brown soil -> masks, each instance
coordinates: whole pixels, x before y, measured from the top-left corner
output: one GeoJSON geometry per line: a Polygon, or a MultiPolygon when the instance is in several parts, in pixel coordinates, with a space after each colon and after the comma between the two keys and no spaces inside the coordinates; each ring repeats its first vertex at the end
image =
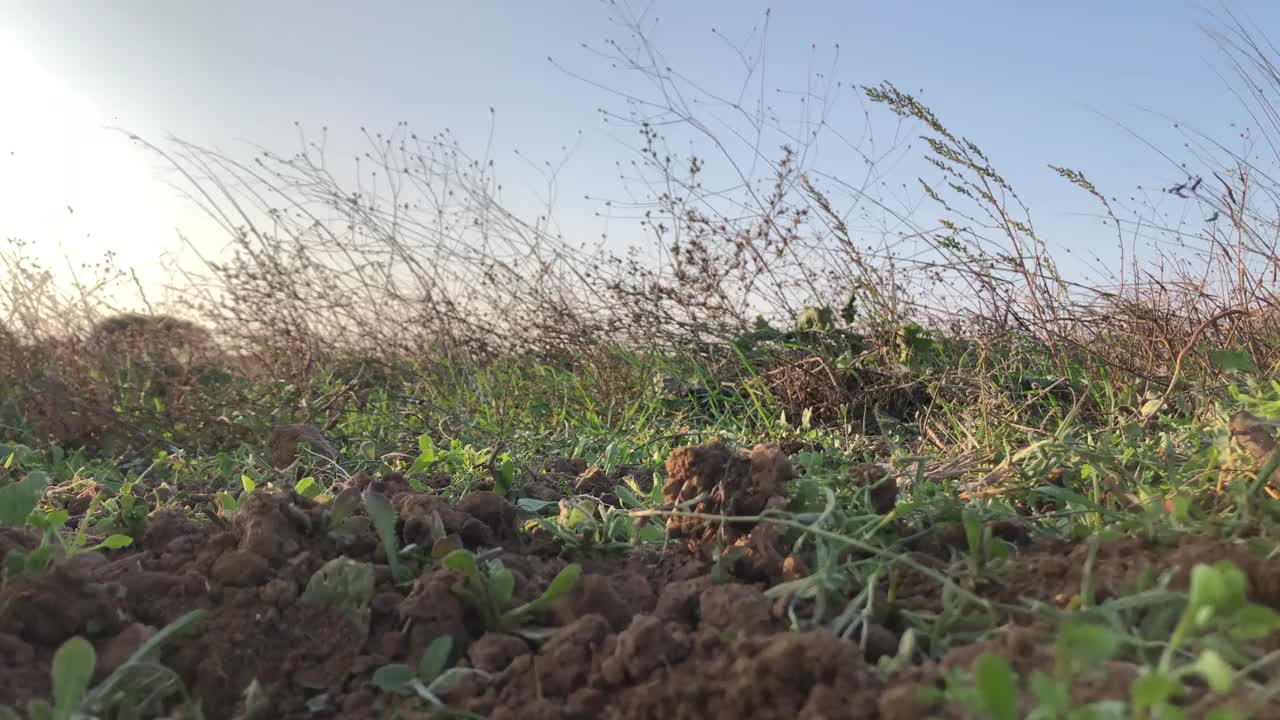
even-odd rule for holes
{"type": "MultiPolygon", "coordinates": [[[[248,686],[256,679],[266,697],[260,718],[381,718],[394,708],[419,708],[404,717],[428,717],[425,708],[375,690],[369,682],[375,670],[388,663],[416,664],[432,641],[445,633],[453,638],[453,665],[476,668],[489,676],[467,675],[446,694],[451,705],[490,718],[692,719],[697,718],[904,718],[949,717],[919,703],[920,688],[939,686],[946,669],[967,666],[983,651],[1000,652],[1019,670],[1052,668],[1052,637],[1045,629],[1010,615],[1005,631],[982,642],[948,649],[941,660],[882,676],[874,661],[896,650],[905,610],[941,610],[942,594],[936,581],[902,566],[895,601],[871,629],[867,648],[823,631],[789,632],[786,602],[765,598],[765,587],[806,573],[804,560],[782,553],[777,527],[749,521],[728,525],[692,518],[672,519],[669,530],[683,542],[660,551],[579,559],[585,571],[574,591],[534,618],[533,626],[553,629],[549,636],[525,637],[516,631],[484,627],[480,617],[453,593],[454,574],[429,567],[408,584],[396,585],[363,508],[339,530],[328,530],[328,507],[300,497],[259,492],[249,496],[228,525],[200,524],[172,511],[153,514],[146,534],[134,547],[102,556],[65,560],[43,577],[12,579],[0,594],[0,704],[18,704],[50,694],[48,671],[55,648],[73,634],[90,638],[107,668],[118,664],[157,630],[194,608],[209,611],[202,625],[167,644],[162,660],[181,675],[209,718],[234,718],[248,686]],[[375,588],[364,615],[303,600],[308,581],[328,560],[343,555],[374,565],[375,588]],[[736,546],[737,560],[719,567],[711,547],[736,546]],[[329,708],[315,714],[307,702],[329,708]]],[[[373,488],[387,495],[400,514],[400,541],[429,545],[441,528],[475,551],[496,547],[515,578],[516,602],[531,600],[567,564],[559,549],[517,533],[514,507],[494,494],[473,493],[452,504],[439,496],[416,494],[401,477],[354,477],[348,494],[373,488]]],[[[794,473],[785,456],[772,445],[741,452],[713,442],[674,452],[667,464],[666,500],[693,503],[698,512],[752,516],[777,505],[794,473]]],[[[1133,539],[1102,544],[1095,563],[1099,599],[1129,591],[1148,570],[1173,570],[1179,587],[1195,562],[1234,558],[1247,573],[1251,598],[1280,609],[1280,561],[1257,557],[1243,547],[1192,537],[1169,549],[1133,539]]],[[[1079,591],[1086,547],[1032,541],[1006,528],[1017,551],[1006,567],[989,572],[973,589],[985,597],[1012,603],[1024,598],[1060,603],[1079,591]]],[[[1078,699],[1125,698],[1135,669],[1116,663],[1079,680],[1073,691],[1078,699]]],[[[955,578],[963,573],[946,540],[923,544],[912,557],[955,578]]],[[[0,548],[30,549],[35,538],[9,531],[0,534],[0,548]]],[[[1205,697],[1191,697],[1189,717],[1203,717],[1205,697]]]]}

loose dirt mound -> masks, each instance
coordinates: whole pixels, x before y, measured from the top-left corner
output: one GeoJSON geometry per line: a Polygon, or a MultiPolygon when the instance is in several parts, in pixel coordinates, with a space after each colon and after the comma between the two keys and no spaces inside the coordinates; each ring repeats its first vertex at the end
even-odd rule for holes
{"type": "MultiPolygon", "coordinates": [[[[904,566],[893,597],[876,600],[883,610],[867,647],[822,631],[790,632],[786,601],[763,593],[780,579],[806,575],[804,560],[780,551],[779,530],[766,522],[722,523],[706,517],[671,517],[669,529],[685,543],[661,551],[579,558],[585,571],[571,593],[529,617],[531,627],[552,628],[551,635],[522,635],[519,627],[493,627],[454,591],[460,575],[429,563],[405,583],[395,583],[374,525],[360,507],[339,524],[331,515],[370,490],[386,496],[398,512],[397,541],[427,546],[444,536],[475,552],[498,552],[513,578],[513,603],[531,602],[567,564],[560,551],[517,532],[512,504],[490,493],[475,493],[455,502],[414,492],[395,475],[375,480],[360,475],[327,507],[298,496],[257,492],[244,499],[229,524],[198,523],[172,511],[155,514],[136,547],[104,556],[94,553],[58,563],[44,576],[11,578],[0,592],[0,693],[0,704],[17,704],[49,695],[49,669],[54,649],[73,634],[90,638],[105,666],[117,665],[152,634],[194,608],[209,611],[199,628],[168,641],[162,660],[179,673],[210,719],[235,717],[250,684],[258,683],[261,718],[378,718],[399,707],[410,717],[428,717],[423,706],[373,688],[375,671],[391,662],[416,666],[433,641],[445,634],[453,639],[451,663],[487,672],[465,677],[445,695],[453,706],[490,718],[886,718],[945,717],[918,702],[920,688],[939,687],[948,668],[968,666],[981,651],[998,651],[1020,670],[1051,667],[1053,638],[1044,628],[1016,624],[991,641],[949,649],[944,660],[885,676],[874,667],[877,658],[895,652],[907,611],[939,612],[945,603],[936,580],[904,566]],[[720,543],[740,551],[735,562],[713,564],[710,549],[720,543]],[[347,604],[316,599],[345,596],[347,604]]],[[[666,500],[701,513],[754,517],[778,505],[794,472],[776,446],[737,451],[713,442],[676,451],[667,462],[666,500]]],[[[1174,586],[1184,586],[1190,566],[1202,560],[1235,559],[1248,575],[1252,599],[1280,608],[1280,560],[1263,560],[1240,546],[1190,539],[1171,549],[1127,539],[1102,545],[1093,564],[1099,599],[1127,591],[1148,569],[1175,571],[1174,586]]],[[[1004,569],[986,576],[974,590],[991,599],[1057,602],[1080,591],[1086,547],[1024,543],[1004,569]]],[[[1117,663],[1106,675],[1082,679],[1073,692],[1085,699],[1125,697],[1134,669],[1117,663]]],[[[912,555],[922,565],[957,573],[947,543],[939,542],[912,555]]],[[[22,533],[0,534],[0,547],[28,551],[37,540],[22,533]]]]}

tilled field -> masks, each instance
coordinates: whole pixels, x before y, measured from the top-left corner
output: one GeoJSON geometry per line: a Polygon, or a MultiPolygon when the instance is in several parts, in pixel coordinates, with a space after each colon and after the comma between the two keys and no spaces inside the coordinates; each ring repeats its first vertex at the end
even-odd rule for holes
{"type": "MultiPolygon", "coordinates": [[[[176,672],[207,718],[398,717],[472,716],[498,718],[887,718],[961,717],[953,706],[929,706],[923,690],[942,687],[949,669],[969,667],[982,652],[998,652],[1020,673],[1054,668],[1054,631],[1020,608],[1029,600],[1064,609],[1081,590],[1086,566],[1098,601],[1128,593],[1154,572],[1173,570],[1172,589],[1185,588],[1192,565],[1232,558],[1246,574],[1251,600],[1280,609],[1280,560],[1262,560],[1240,546],[1189,537],[1170,547],[1130,538],[1103,542],[1091,559],[1088,545],[1036,540],[1016,524],[992,529],[1017,549],[998,567],[973,579],[956,558],[965,535],[945,526],[916,533],[896,564],[896,582],[873,587],[875,609],[838,636],[825,628],[793,630],[799,612],[811,618],[821,598],[802,589],[821,559],[795,547],[781,524],[720,519],[753,516],[781,507],[796,471],[776,446],[737,452],[714,443],[676,450],[666,462],[665,501],[689,512],[652,516],[646,521],[665,525],[668,543],[604,552],[568,548],[542,531],[524,528],[516,506],[491,492],[473,492],[456,501],[414,490],[401,476],[354,476],[325,504],[292,494],[259,491],[246,495],[228,521],[167,508],[152,515],[145,534],[130,548],[78,554],[41,575],[13,577],[4,585],[0,605],[0,703],[23,708],[29,699],[49,697],[51,660],[61,643],[80,634],[97,648],[97,681],[106,677],[159,630],[196,609],[204,616],[162,645],[161,662],[176,672]],[[444,636],[452,639],[446,666],[465,669],[430,687],[449,710],[435,708],[417,694],[386,689],[387,665],[418,666],[444,636]],[[496,613],[462,591],[465,576],[442,557],[465,548],[486,568],[497,559],[512,579],[510,595],[496,613]],[[922,637],[898,668],[878,667],[880,659],[898,656],[910,619],[950,613],[958,596],[981,598],[989,605],[964,605],[952,637],[922,637]],[[405,569],[393,570],[367,503],[370,495],[389,499],[405,569]],[[582,569],[571,591],[542,608],[536,600],[572,562],[582,569]],[[995,614],[1000,629],[975,643],[966,636],[964,614],[995,614]],[[919,661],[932,641],[941,661],[919,661]],[[503,612],[533,602],[527,614],[503,612]]],[[[1137,666],[1115,661],[1073,683],[1072,700],[1127,699],[1137,666]]],[[[555,460],[522,491],[547,497],[582,468],[555,460]]],[[[1225,700],[1202,687],[1180,700],[1190,718],[1225,700]]],[[[25,531],[3,531],[0,554],[34,549],[40,538],[25,531]]],[[[606,495],[615,477],[586,474],[599,488],[578,488],[606,495]]],[[[832,605],[825,614],[836,617],[848,608],[832,605]]]]}

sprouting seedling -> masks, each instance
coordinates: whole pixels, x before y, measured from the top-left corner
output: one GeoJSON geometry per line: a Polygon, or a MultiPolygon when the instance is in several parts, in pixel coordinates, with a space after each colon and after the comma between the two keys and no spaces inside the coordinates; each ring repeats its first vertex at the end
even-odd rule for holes
{"type": "MultiPolygon", "coordinates": [[[[1037,706],[1033,717],[1056,718],[1125,718],[1123,703],[1104,701],[1081,708],[1073,707],[1071,696],[1073,677],[1090,667],[1095,667],[1112,658],[1119,648],[1122,639],[1119,634],[1104,626],[1073,621],[1069,621],[1059,628],[1055,648],[1056,663],[1053,675],[1034,669],[1027,679],[1027,687],[1037,706]]],[[[929,692],[925,699],[933,704],[945,698],[965,707],[976,716],[992,718],[996,720],[1018,720],[1021,678],[1004,657],[994,653],[984,653],[974,660],[971,678],[948,674],[945,692],[929,692]]]]}
{"type": "Polygon", "coordinates": [[[1174,664],[1180,650],[1194,635],[1219,632],[1230,642],[1258,640],[1280,630],[1280,614],[1267,607],[1248,602],[1246,593],[1247,579],[1243,572],[1230,561],[1221,561],[1212,565],[1200,564],[1193,567],[1190,578],[1189,599],[1154,670],[1140,678],[1132,689],[1135,708],[1166,709],[1188,675],[1200,675],[1215,692],[1228,693],[1235,683],[1236,671],[1219,651],[1211,648],[1203,650],[1193,662],[1178,667],[1174,664]]]}
{"type": "Polygon", "coordinates": [[[364,497],[365,505],[372,517],[375,529],[385,549],[389,565],[392,571],[393,578],[398,582],[403,582],[411,579],[411,573],[400,559],[398,539],[396,533],[396,523],[397,519],[395,511],[389,500],[385,496],[371,492],[365,492],[364,497]]]}
{"type": "MultiPolygon", "coordinates": [[[[452,637],[445,635],[436,638],[425,651],[416,668],[405,664],[388,664],[375,671],[370,683],[385,692],[403,694],[413,693],[434,707],[443,709],[447,707],[440,696],[448,692],[459,678],[471,673],[488,679],[488,674],[479,670],[468,668],[446,668],[453,649],[452,637]]],[[[475,717],[463,713],[462,717],[475,717]]]]}
{"type": "Polygon", "coordinates": [[[497,560],[490,560],[481,565],[470,550],[454,550],[443,558],[442,564],[462,576],[451,589],[480,613],[487,627],[505,629],[519,627],[533,614],[543,610],[572,590],[581,574],[581,566],[575,563],[562,569],[538,598],[515,608],[509,608],[514,594],[514,575],[497,560]]]}

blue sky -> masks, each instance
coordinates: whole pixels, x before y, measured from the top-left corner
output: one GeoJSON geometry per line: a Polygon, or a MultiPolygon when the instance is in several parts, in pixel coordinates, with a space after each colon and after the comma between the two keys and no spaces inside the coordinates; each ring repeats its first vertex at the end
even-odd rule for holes
{"type": "MultiPolygon", "coordinates": [[[[336,153],[356,151],[359,126],[384,131],[403,119],[422,136],[450,127],[466,145],[481,153],[489,133],[490,107],[496,108],[495,157],[523,178],[514,150],[537,160],[560,160],[565,146],[578,147],[560,175],[558,218],[566,232],[596,235],[605,227],[585,194],[608,195],[616,160],[627,159],[634,136],[603,127],[597,108],[619,106],[607,92],[566,74],[546,58],[615,88],[644,92],[644,87],[580,46],[620,36],[605,6],[595,0],[424,0],[417,2],[251,2],[0,0],[0,83],[8,95],[0,124],[0,236],[21,236],[47,250],[81,258],[114,249],[125,264],[155,265],[163,248],[176,247],[176,227],[212,244],[214,232],[160,183],[157,163],[102,127],[115,124],[150,137],[175,136],[240,154],[249,142],[288,153],[297,146],[296,121],[311,129],[328,126],[336,153]]],[[[801,88],[815,70],[829,71],[839,43],[834,75],[849,85],[888,80],[921,96],[954,130],[978,142],[1028,200],[1039,226],[1054,243],[1103,247],[1112,238],[1083,216],[1097,208],[1053,176],[1046,163],[1065,164],[1086,171],[1108,194],[1128,195],[1138,186],[1157,187],[1178,180],[1176,169],[1115,124],[1127,124],[1165,149],[1176,151],[1181,140],[1153,110],[1228,139],[1246,115],[1218,77],[1222,57],[1200,28],[1225,7],[1266,29],[1280,26],[1280,4],[1263,0],[1204,4],[1179,0],[1110,2],[848,2],[795,0],[774,3],[770,19],[766,85],[801,88]]],[[[670,63],[709,87],[734,87],[742,76],[733,54],[711,31],[745,40],[770,4],[753,0],[656,0],[654,39],[670,63]]],[[[834,122],[859,122],[857,97],[847,92],[834,122]]]]}

